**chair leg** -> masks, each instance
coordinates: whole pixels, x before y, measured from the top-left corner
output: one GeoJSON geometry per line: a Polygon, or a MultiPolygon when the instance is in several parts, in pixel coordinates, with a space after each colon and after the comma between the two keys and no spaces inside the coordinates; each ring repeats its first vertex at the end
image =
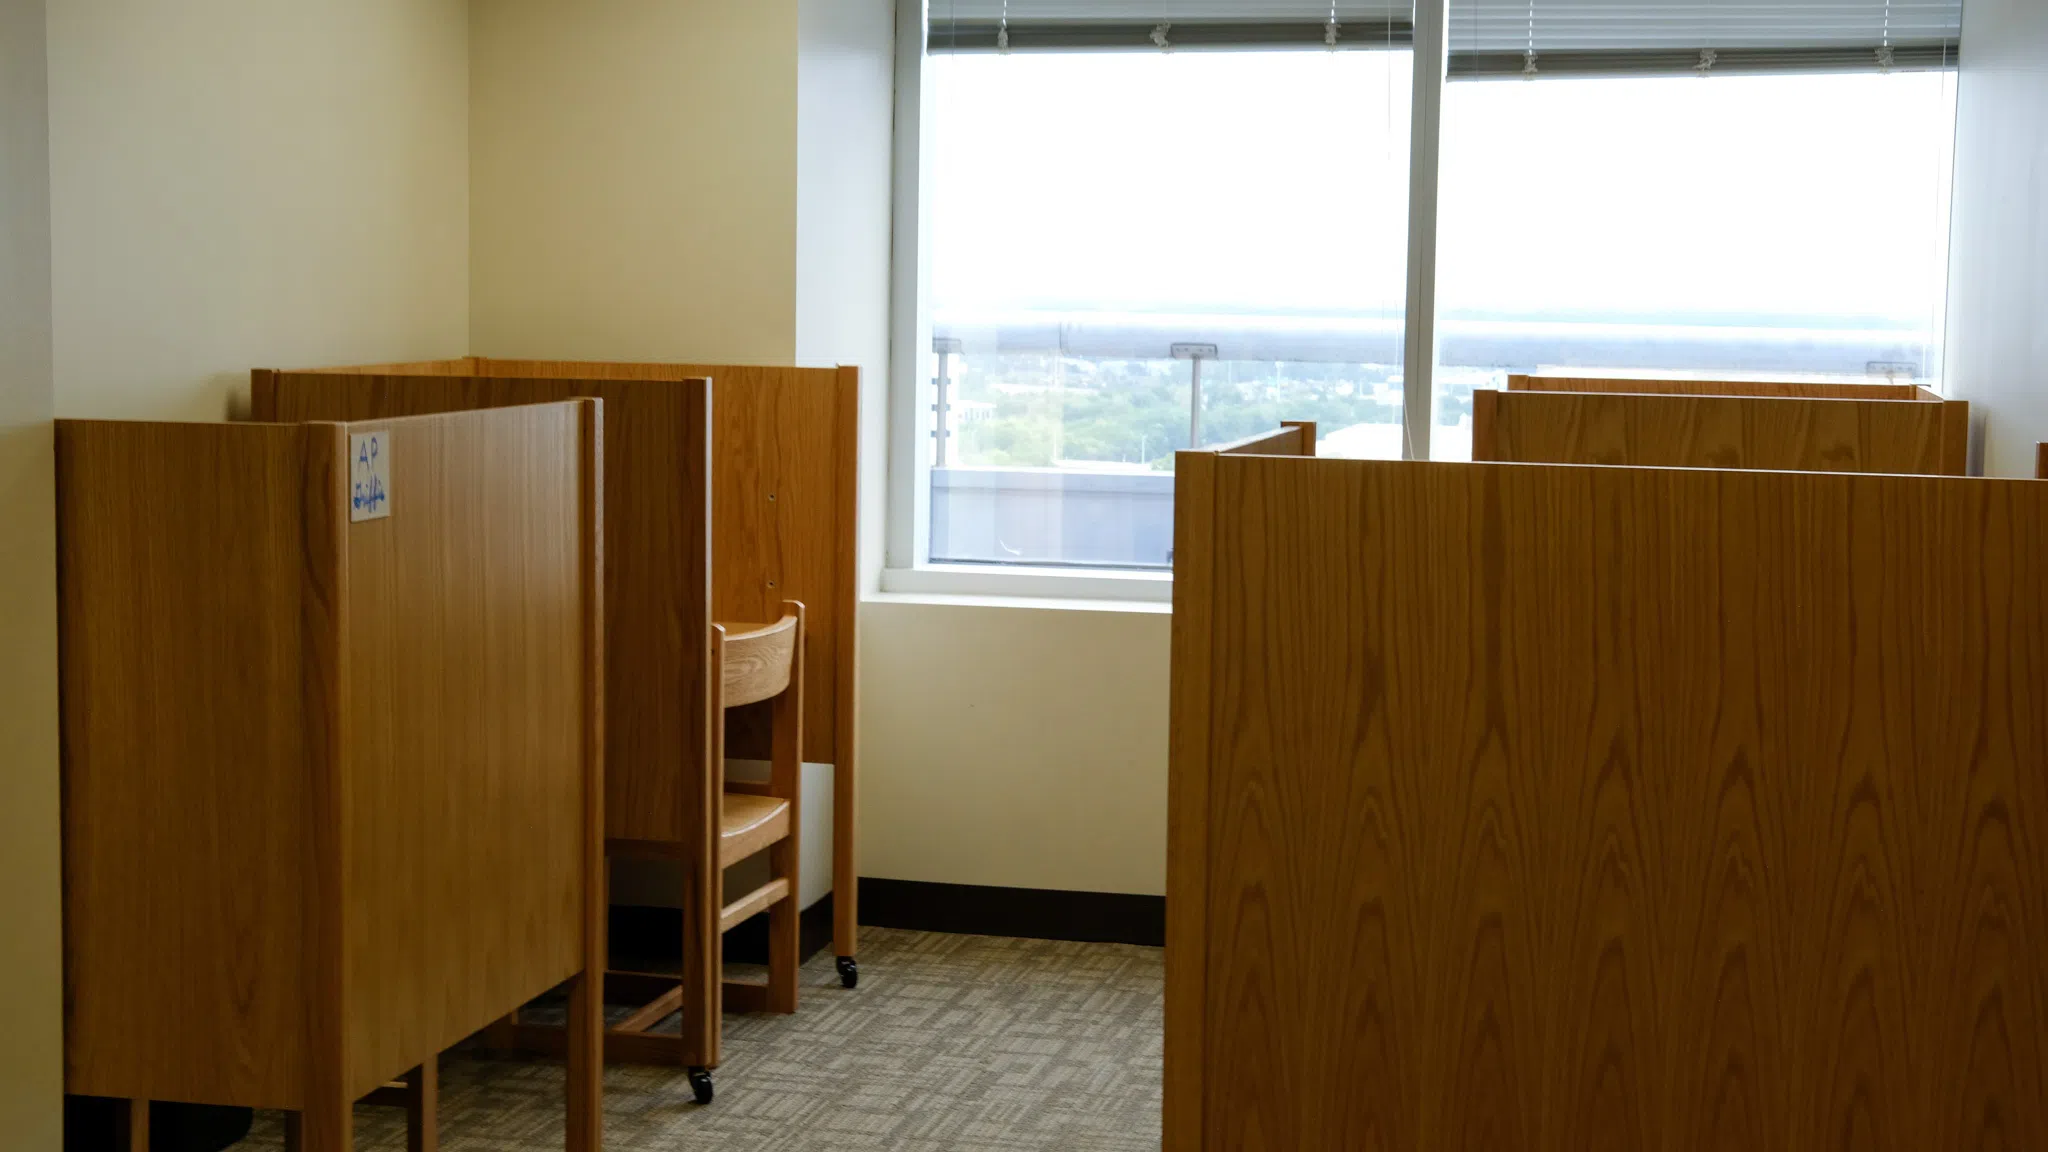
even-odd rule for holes
{"type": "Polygon", "coordinates": [[[520,1021],[520,1009],[516,1008],[508,1014],[493,1022],[485,1028],[483,1036],[483,1047],[493,1052],[509,1052],[517,1050],[518,1043],[516,1038],[520,1021]]]}
{"type": "Polygon", "coordinates": [[[566,1024],[566,1135],[564,1147],[569,1152],[601,1152],[603,1145],[602,1091],[604,1037],[603,972],[586,969],[571,980],[568,1016],[566,1024]]]}
{"type": "Polygon", "coordinates": [[[146,1099],[128,1099],[117,1111],[118,1130],[115,1147],[122,1152],[150,1152],[150,1102],[146,1099]]]}
{"type": "Polygon", "coordinates": [[[353,1152],[353,1108],[349,1103],[337,1107],[331,1106],[288,1113],[285,1122],[285,1147],[288,1152],[353,1152]]]}
{"type": "Polygon", "coordinates": [[[798,1006],[800,955],[800,926],[796,839],[793,835],[772,846],[769,851],[771,876],[788,879],[790,888],[787,895],[769,909],[769,927],[767,1008],[771,1013],[792,1014],[798,1006]]]}
{"type": "Polygon", "coordinates": [[[438,1057],[429,1057],[423,1064],[405,1074],[408,1152],[438,1152],[438,1057]]]}

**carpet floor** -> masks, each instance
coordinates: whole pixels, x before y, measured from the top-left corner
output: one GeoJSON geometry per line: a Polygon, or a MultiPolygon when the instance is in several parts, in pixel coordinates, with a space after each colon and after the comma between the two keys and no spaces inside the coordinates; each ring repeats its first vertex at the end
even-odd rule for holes
{"type": "MultiPolygon", "coordinates": [[[[801,1010],[794,1016],[728,1016],[714,1104],[697,1107],[681,1069],[613,1066],[606,1073],[606,1147],[613,1152],[896,1150],[900,1152],[1152,1152],[1160,1142],[1163,955],[1159,949],[864,929],[859,989],[841,989],[828,952],[805,965],[801,1010]]],[[[442,1066],[440,1141],[445,1152],[542,1152],[561,1148],[562,1072],[557,1064],[450,1054],[442,1066]]],[[[404,1149],[403,1115],[394,1109],[358,1107],[357,1149],[404,1149]]],[[[265,1113],[237,1152],[281,1147],[281,1117],[265,1113]]]]}

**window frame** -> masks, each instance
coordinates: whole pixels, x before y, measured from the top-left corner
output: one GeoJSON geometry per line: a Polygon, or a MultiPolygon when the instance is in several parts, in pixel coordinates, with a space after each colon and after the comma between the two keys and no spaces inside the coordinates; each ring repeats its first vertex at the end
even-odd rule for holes
{"type": "MultiPolygon", "coordinates": [[[[887,595],[1083,600],[1129,605],[1133,610],[1153,611],[1171,600],[1171,573],[1038,567],[932,563],[929,558],[931,499],[925,462],[934,428],[927,375],[932,353],[930,229],[933,99],[925,71],[929,0],[905,0],[897,5],[893,243],[885,559],[880,590],[887,595]]],[[[1430,422],[1434,414],[1436,245],[1439,134],[1449,46],[1448,0],[1417,0],[1410,130],[1410,184],[1404,356],[1404,456],[1428,460],[1430,422]]]]}
{"type": "MultiPolygon", "coordinates": [[[[927,463],[935,423],[929,371],[933,354],[933,327],[929,310],[933,99],[926,71],[929,0],[904,0],[896,6],[897,21],[891,346],[888,409],[888,483],[882,594],[893,597],[975,598],[1085,601],[1151,612],[1171,600],[1172,574],[1109,569],[932,563],[929,557],[931,498],[927,463]]],[[[1439,358],[1438,275],[1442,121],[1452,34],[1448,0],[1416,0],[1411,50],[1414,54],[1410,133],[1407,257],[1403,360],[1404,458],[1429,460],[1439,396],[1436,378],[1439,358]]]]}

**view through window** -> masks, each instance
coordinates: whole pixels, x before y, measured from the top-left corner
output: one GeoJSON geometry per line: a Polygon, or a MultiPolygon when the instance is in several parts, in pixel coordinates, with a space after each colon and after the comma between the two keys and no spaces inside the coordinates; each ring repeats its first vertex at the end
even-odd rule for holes
{"type": "Polygon", "coordinates": [[[931,245],[935,399],[930,551],[934,561],[1167,567],[1170,557],[1173,452],[1269,429],[1282,417],[1321,421],[1328,453],[1400,455],[1411,56],[1405,51],[1074,53],[933,56],[928,65],[935,96],[931,245]]]}
{"type": "MultiPolygon", "coordinates": [[[[938,54],[926,62],[933,90],[931,260],[930,559],[941,562],[1165,568],[1170,564],[1173,452],[1271,429],[1283,418],[1318,421],[1321,455],[1401,456],[1411,57],[1405,50],[938,54]]],[[[1447,87],[1442,130],[1435,459],[1470,459],[1472,388],[1501,386],[1508,371],[1938,377],[1941,353],[1954,95],[1953,72],[1845,73],[1469,81],[1447,87]]]]}
{"type": "Polygon", "coordinates": [[[1439,370],[1435,459],[1470,459],[1470,390],[1503,385],[1506,373],[1562,368],[1619,374],[1880,376],[1929,382],[1939,377],[1945,303],[1949,175],[1953,149],[1954,73],[1926,72],[1511,80],[1452,83],[1445,93],[1439,220],[1439,370]]]}

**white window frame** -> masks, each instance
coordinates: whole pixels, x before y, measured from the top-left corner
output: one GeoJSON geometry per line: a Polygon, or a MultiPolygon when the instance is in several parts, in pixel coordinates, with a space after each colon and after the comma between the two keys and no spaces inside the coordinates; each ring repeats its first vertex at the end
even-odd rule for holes
{"type": "MultiPolygon", "coordinates": [[[[931,390],[932,328],[929,309],[932,104],[925,73],[928,0],[898,0],[897,13],[891,356],[886,562],[880,587],[883,594],[917,597],[992,597],[1025,600],[1080,600],[1128,604],[1135,610],[1151,610],[1171,600],[1171,573],[929,562],[930,494],[923,461],[928,457],[934,427],[931,390]]],[[[1427,460],[1435,404],[1436,318],[1436,239],[1439,137],[1448,48],[1447,0],[1417,0],[1412,114],[1404,394],[1404,457],[1427,460]]]]}

